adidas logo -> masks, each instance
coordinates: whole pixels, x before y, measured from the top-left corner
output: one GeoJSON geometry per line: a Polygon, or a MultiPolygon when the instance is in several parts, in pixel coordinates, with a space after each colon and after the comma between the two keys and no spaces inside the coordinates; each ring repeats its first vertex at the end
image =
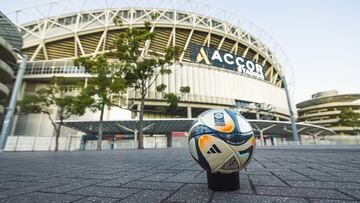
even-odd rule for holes
{"type": "Polygon", "coordinates": [[[221,153],[220,149],[214,144],[213,144],[211,148],[207,151],[207,154],[210,154],[221,153]]]}

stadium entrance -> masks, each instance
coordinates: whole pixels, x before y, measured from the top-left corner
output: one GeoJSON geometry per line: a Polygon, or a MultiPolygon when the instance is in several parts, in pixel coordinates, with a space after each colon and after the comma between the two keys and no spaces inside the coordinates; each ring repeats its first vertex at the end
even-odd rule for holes
{"type": "MultiPolygon", "coordinates": [[[[187,147],[188,130],[195,119],[152,119],[150,120],[144,120],[144,135],[145,133],[144,144],[145,148],[155,148],[178,147],[187,147]]],[[[138,122],[137,120],[120,120],[116,121],[104,121],[104,136],[103,140],[106,149],[136,148],[137,138],[136,138],[138,122]]],[[[249,120],[250,123],[257,138],[257,145],[276,145],[285,140],[292,140],[291,122],[281,121],[249,120]]],[[[65,126],[72,128],[85,133],[82,139],[82,149],[92,149],[92,145],[97,146],[95,145],[98,126],[98,121],[77,121],[68,121],[64,122],[65,126]]],[[[308,124],[298,123],[297,124],[298,133],[302,135],[318,136],[331,135],[336,135],[333,131],[322,127],[308,124]]]]}

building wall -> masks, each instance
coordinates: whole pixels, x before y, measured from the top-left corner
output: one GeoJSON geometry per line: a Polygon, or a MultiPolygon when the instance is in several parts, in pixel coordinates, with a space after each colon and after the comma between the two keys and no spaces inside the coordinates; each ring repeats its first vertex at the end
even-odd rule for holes
{"type": "Polygon", "coordinates": [[[346,126],[341,126],[339,123],[339,116],[342,110],[346,109],[350,109],[356,112],[360,113],[360,94],[344,94],[340,95],[335,91],[328,91],[324,94],[318,93],[314,95],[312,99],[298,104],[298,109],[299,121],[311,124],[318,125],[328,128],[335,131],[339,135],[356,135],[355,131],[352,127],[346,126]]]}
{"type": "Polygon", "coordinates": [[[14,69],[16,68],[17,64],[17,58],[13,50],[15,48],[20,49],[22,45],[22,39],[20,35],[16,30],[16,26],[12,24],[8,18],[0,11],[0,130],[2,126],[5,109],[7,107],[11,93],[11,89],[13,84],[14,69]]]}
{"type": "Polygon", "coordinates": [[[0,36],[0,76],[1,74],[0,81],[0,117],[4,114],[6,106],[7,106],[8,100],[10,93],[10,85],[12,84],[13,70],[12,68],[16,62],[16,59],[14,54],[12,51],[12,47],[5,39],[0,36]]]}
{"type": "MultiPolygon", "coordinates": [[[[256,80],[236,72],[209,66],[185,63],[181,66],[177,65],[171,67],[172,73],[168,75],[164,75],[158,78],[155,83],[150,89],[147,98],[146,106],[168,106],[163,100],[164,93],[175,93],[180,94],[180,86],[190,86],[191,92],[182,97],[182,101],[179,106],[182,117],[188,117],[187,112],[189,107],[195,109],[200,107],[203,111],[210,108],[233,108],[235,105],[235,100],[242,100],[250,102],[270,104],[275,107],[275,117],[287,118],[288,113],[285,93],[282,88],[277,87],[265,81],[256,80]],[[167,89],[162,93],[156,92],[155,87],[162,83],[167,85],[167,89]]],[[[13,133],[16,136],[51,136],[54,134],[52,126],[46,115],[34,114],[28,115],[19,115],[15,123],[16,127],[13,133]]],[[[49,74],[42,70],[25,76],[25,81],[23,85],[23,97],[49,85],[46,81],[51,79],[55,75],[62,75],[53,73],[49,74]]],[[[114,107],[114,108],[105,111],[104,120],[122,120],[135,118],[136,114],[131,114],[131,112],[114,107]]],[[[73,120],[99,120],[99,112],[91,112],[89,109],[82,117],[74,116],[69,119],[73,120]]],[[[180,117],[169,113],[163,114],[149,113],[144,116],[150,118],[164,117],[169,118],[180,117]]],[[[84,82],[89,75],[70,73],[71,77],[84,82]]],[[[126,98],[138,100],[139,96],[134,90],[129,90],[126,98]]],[[[65,128],[62,133],[62,136],[71,134],[75,136],[77,133],[65,128]]],[[[52,117],[56,119],[56,108],[54,108],[52,117]]]]}

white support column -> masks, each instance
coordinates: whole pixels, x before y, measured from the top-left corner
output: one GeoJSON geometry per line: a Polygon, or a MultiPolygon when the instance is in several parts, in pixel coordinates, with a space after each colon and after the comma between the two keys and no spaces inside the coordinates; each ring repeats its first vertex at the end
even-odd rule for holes
{"type": "Polygon", "coordinates": [[[224,35],[218,46],[218,50],[220,50],[223,44],[223,43],[225,40],[227,36],[225,35],[224,35]]]}
{"type": "Polygon", "coordinates": [[[32,55],[30,59],[30,61],[34,61],[40,50],[42,50],[42,44],[40,43],[33,54],[32,55]]]}
{"type": "Polygon", "coordinates": [[[46,45],[43,41],[43,51],[45,59],[45,60],[49,60],[47,51],[46,46],[46,45]]]}
{"type": "Polygon", "coordinates": [[[182,62],[184,56],[187,48],[188,46],[194,31],[194,27],[190,32],[190,33],[185,44],[183,51],[181,54],[180,58],[179,59],[180,62],[182,62]]]}
{"type": "MultiPolygon", "coordinates": [[[[145,41],[144,47],[141,54],[141,57],[144,57],[147,53],[151,43],[151,40],[149,39],[145,41]]],[[[153,33],[155,28],[155,23],[153,23],[150,30],[150,33],[153,33]]],[[[175,38],[175,35],[174,36],[175,38]]]]}
{"type": "Polygon", "coordinates": [[[236,55],[237,55],[238,46],[238,42],[236,41],[232,48],[230,52],[236,55]]]}
{"type": "Polygon", "coordinates": [[[192,118],[192,110],[191,106],[187,106],[187,118],[192,118]]]}
{"type": "Polygon", "coordinates": [[[276,124],[274,124],[262,129],[257,125],[255,124],[253,124],[258,132],[259,132],[261,141],[261,145],[264,146],[265,146],[264,144],[265,142],[263,132],[264,134],[264,131],[268,130],[276,126],[276,124]]]}
{"type": "Polygon", "coordinates": [[[265,142],[263,134],[263,130],[259,130],[261,143],[261,146],[265,146],[265,142]]]}
{"type": "Polygon", "coordinates": [[[175,30],[175,26],[173,26],[172,30],[169,36],[166,47],[167,48],[170,46],[172,38],[174,34],[175,30]]]}
{"type": "Polygon", "coordinates": [[[134,149],[137,149],[138,144],[137,137],[137,129],[135,129],[134,132],[134,149]]]}
{"type": "Polygon", "coordinates": [[[247,54],[249,50],[250,46],[250,44],[243,53],[242,56],[243,57],[245,57],[247,54]]]}

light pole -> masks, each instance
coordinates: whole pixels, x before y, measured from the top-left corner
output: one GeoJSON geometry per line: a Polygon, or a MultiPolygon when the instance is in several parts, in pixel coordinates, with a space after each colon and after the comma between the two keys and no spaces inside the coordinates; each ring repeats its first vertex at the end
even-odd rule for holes
{"type": "Polygon", "coordinates": [[[7,137],[9,133],[13,119],[13,117],[16,106],[18,94],[20,90],[22,84],[23,76],[26,68],[27,60],[27,56],[23,55],[21,51],[17,49],[13,49],[13,51],[17,53],[21,58],[22,61],[19,68],[11,97],[8,107],[6,109],[6,114],[3,123],[3,125],[0,136],[0,153],[4,151],[7,139],[7,137]]]}
{"type": "Polygon", "coordinates": [[[285,91],[287,99],[288,107],[290,115],[291,125],[293,138],[296,144],[299,145],[301,144],[298,133],[296,125],[295,117],[294,116],[294,112],[293,112],[291,103],[290,96],[287,84],[286,79],[284,75],[281,75],[281,77],[283,81],[285,91]]]}

